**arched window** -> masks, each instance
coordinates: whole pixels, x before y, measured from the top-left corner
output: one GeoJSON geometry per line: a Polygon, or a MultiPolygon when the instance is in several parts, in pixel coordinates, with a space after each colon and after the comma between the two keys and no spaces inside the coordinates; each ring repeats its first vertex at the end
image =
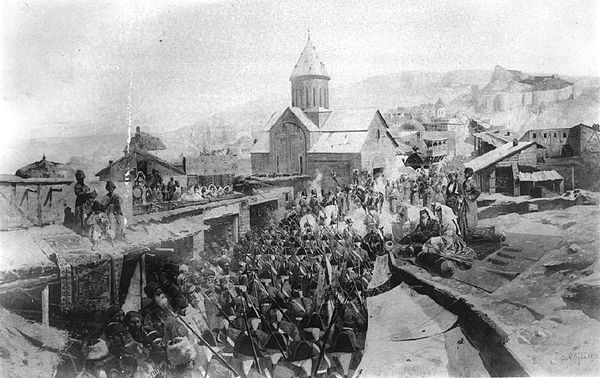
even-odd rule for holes
{"type": "Polygon", "coordinates": [[[305,89],[305,100],[304,107],[308,107],[309,101],[309,97],[308,90],[305,89]]]}
{"type": "Polygon", "coordinates": [[[317,96],[316,92],[317,94],[316,88],[313,87],[313,100],[312,105],[315,106],[317,105],[317,96]]]}

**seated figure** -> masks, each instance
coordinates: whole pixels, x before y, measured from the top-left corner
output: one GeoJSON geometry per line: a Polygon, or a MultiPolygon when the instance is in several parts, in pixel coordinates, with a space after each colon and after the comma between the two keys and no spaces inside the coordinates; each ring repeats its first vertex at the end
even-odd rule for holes
{"type": "Polygon", "coordinates": [[[438,220],[433,215],[430,209],[424,208],[419,213],[420,215],[420,219],[418,224],[414,231],[400,240],[400,245],[404,246],[403,251],[407,254],[412,255],[421,251],[424,244],[433,237],[436,237],[440,235],[440,226],[438,220]]]}

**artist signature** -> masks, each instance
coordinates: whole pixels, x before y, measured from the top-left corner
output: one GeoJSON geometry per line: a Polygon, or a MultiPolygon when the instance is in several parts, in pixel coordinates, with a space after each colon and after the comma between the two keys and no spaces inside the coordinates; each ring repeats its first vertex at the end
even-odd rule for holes
{"type": "Polygon", "coordinates": [[[560,360],[561,362],[572,361],[593,360],[600,360],[600,353],[592,352],[572,352],[567,355],[565,355],[561,356],[560,360]]]}

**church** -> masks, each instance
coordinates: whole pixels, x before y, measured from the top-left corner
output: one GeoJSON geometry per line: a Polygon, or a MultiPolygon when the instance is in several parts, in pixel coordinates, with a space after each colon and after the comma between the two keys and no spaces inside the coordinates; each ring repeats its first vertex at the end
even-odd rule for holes
{"type": "Polygon", "coordinates": [[[269,173],[282,174],[307,174],[316,178],[320,172],[323,176],[322,187],[326,190],[331,190],[335,184],[329,172],[334,171],[340,184],[350,184],[353,170],[379,175],[394,164],[398,145],[389,132],[389,128],[380,111],[372,109],[331,110],[329,100],[329,83],[330,77],[309,36],[306,44],[290,76],[291,88],[291,105],[281,112],[273,115],[258,134],[251,150],[251,166],[253,174],[269,173]]]}

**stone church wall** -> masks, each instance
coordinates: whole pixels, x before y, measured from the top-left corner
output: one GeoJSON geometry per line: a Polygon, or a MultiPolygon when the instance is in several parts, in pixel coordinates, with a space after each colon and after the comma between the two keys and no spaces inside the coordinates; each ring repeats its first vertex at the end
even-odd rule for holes
{"type": "Polygon", "coordinates": [[[271,163],[270,154],[266,153],[252,153],[251,156],[251,164],[252,174],[269,173],[273,172],[274,170],[271,163]]]}

